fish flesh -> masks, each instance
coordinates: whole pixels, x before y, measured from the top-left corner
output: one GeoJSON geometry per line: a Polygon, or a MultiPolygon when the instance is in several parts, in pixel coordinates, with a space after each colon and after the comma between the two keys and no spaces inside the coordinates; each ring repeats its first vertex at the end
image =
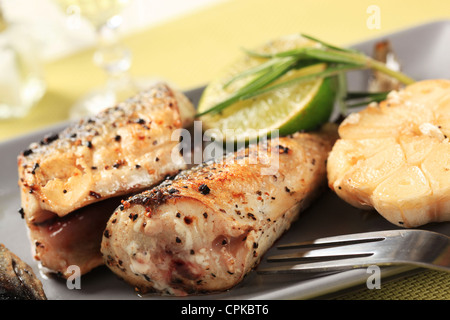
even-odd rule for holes
{"type": "Polygon", "coordinates": [[[223,291],[235,286],[257,265],[263,255],[297,218],[300,212],[308,206],[326,186],[326,161],[334,139],[330,125],[321,133],[297,133],[291,136],[271,139],[265,144],[254,144],[213,161],[209,161],[182,172],[173,179],[167,180],[158,186],[128,198],[115,210],[108,222],[103,237],[101,249],[106,265],[119,276],[142,293],[154,293],[180,296],[223,291]]]}
{"type": "Polygon", "coordinates": [[[334,139],[328,134],[297,133],[292,136],[269,140],[267,148],[256,145],[252,145],[220,160],[208,162],[181,173],[172,180],[168,180],[156,187],[129,198],[116,209],[107,224],[103,237],[101,250],[106,264],[110,269],[142,293],[153,292],[178,296],[223,291],[236,285],[257,265],[263,255],[297,218],[300,211],[307,207],[326,185],[326,160],[334,139]],[[268,169],[274,163],[278,163],[276,171],[268,169]]]}
{"type": "Polygon", "coordinates": [[[47,300],[47,298],[43,288],[42,282],[38,279],[30,266],[23,261],[16,255],[8,249],[2,244],[0,244],[0,300],[47,300]]]}
{"type": "Polygon", "coordinates": [[[450,80],[432,79],[417,82],[399,91],[395,90],[390,93],[385,101],[370,105],[362,110],[349,115],[340,125],[338,131],[340,137],[331,151],[327,166],[329,185],[341,198],[354,206],[362,209],[375,210],[390,222],[398,226],[408,228],[421,226],[431,222],[450,221],[450,80]]]}
{"type": "Polygon", "coordinates": [[[57,272],[63,276],[67,276],[67,266],[77,265],[83,274],[103,263],[99,250],[102,232],[111,212],[121,203],[119,198],[141,191],[154,185],[186,168],[186,163],[181,154],[172,151],[178,144],[177,129],[191,126],[196,111],[186,96],[162,83],[156,85],[117,105],[104,110],[94,116],[83,119],[69,126],[60,133],[47,135],[41,141],[32,144],[18,156],[19,183],[21,194],[22,209],[30,235],[34,257],[48,270],[57,272]],[[100,202],[103,204],[90,207],[100,202]]]}

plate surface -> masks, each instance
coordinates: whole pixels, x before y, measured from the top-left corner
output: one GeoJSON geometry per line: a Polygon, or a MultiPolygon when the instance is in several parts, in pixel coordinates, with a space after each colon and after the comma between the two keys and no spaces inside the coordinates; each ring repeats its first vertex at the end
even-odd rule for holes
{"type": "MultiPolygon", "coordinates": [[[[141,297],[136,294],[132,288],[114,275],[105,267],[100,267],[81,278],[81,289],[68,289],[65,280],[49,277],[40,271],[38,264],[32,257],[25,223],[18,212],[20,205],[20,199],[17,181],[17,155],[32,142],[38,141],[47,133],[60,131],[68,124],[65,123],[2,143],[0,147],[1,160],[0,175],[0,242],[31,266],[43,283],[48,299],[76,300],[81,299],[114,299],[118,300],[141,299],[166,299],[171,298],[151,295],[141,297]]],[[[186,299],[309,299],[365,283],[370,275],[363,268],[330,274],[284,275],[280,276],[262,275],[252,272],[236,287],[224,293],[190,297],[186,299]]],[[[450,21],[439,21],[412,28],[351,46],[371,55],[374,43],[380,40],[389,39],[403,67],[403,71],[417,80],[435,78],[443,78],[450,79],[450,48],[447,43],[450,38],[450,21]]],[[[276,244],[308,240],[321,237],[360,232],[393,229],[398,229],[375,212],[366,212],[354,208],[344,202],[331,192],[327,191],[308,209],[304,211],[286,234],[276,244]]],[[[355,72],[348,75],[350,90],[365,90],[369,74],[364,72],[355,72]]],[[[382,276],[387,277],[392,275],[399,276],[412,269],[408,267],[382,267],[382,276]]],[[[426,225],[422,228],[450,235],[450,222],[426,225]]],[[[186,92],[195,104],[202,92],[201,88],[186,92]]],[[[271,254],[277,249],[273,248],[266,254],[271,254]]]]}

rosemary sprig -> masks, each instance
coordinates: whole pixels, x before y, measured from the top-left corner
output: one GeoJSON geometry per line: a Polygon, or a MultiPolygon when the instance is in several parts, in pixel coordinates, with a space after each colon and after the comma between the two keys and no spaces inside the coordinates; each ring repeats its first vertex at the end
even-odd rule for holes
{"type": "Polygon", "coordinates": [[[227,82],[223,85],[223,88],[227,88],[230,84],[237,80],[257,74],[261,74],[261,73],[270,71],[271,70],[281,63],[280,59],[271,59],[263,63],[252,68],[246,70],[240,73],[233,77],[227,82]]]}
{"type": "MultiPolygon", "coordinates": [[[[336,99],[343,114],[347,107],[352,107],[359,104],[347,105],[347,101],[350,99],[347,93],[346,78],[345,73],[352,70],[372,69],[388,75],[407,85],[413,83],[413,79],[402,73],[388,68],[385,64],[365,55],[365,54],[356,50],[344,48],[332,45],[307,35],[302,34],[302,36],[318,43],[318,47],[305,47],[286,51],[273,54],[261,53],[245,49],[244,50],[248,55],[253,57],[268,60],[257,66],[249,69],[233,77],[224,84],[224,89],[237,80],[247,78],[251,78],[248,82],[238,90],[229,96],[228,98],[202,113],[198,113],[197,116],[218,113],[233,104],[239,101],[249,99],[271,91],[302,82],[327,77],[336,76],[338,87],[336,99]],[[274,84],[274,82],[289,71],[295,69],[302,69],[317,64],[325,64],[326,68],[322,71],[312,73],[274,84]]],[[[366,93],[365,97],[372,101],[379,99],[382,95],[375,96],[366,93]]]]}
{"type": "Polygon", "coordinates": [[[336,76],[337,87],[336,94],[336,98],[335,96],[337,106],[339,109],[341,114],[343,115],[347,114],[348,105],[346,100],[347,92],[347,81],[346,74],[342,72],[336,76]]]}
{"type": "Polygon", "coordinates": [[[385,92],[348,92],[345,97],[345,103],[347,108],[353,108],[361,106],[366,105],[372,102],[380,102],[386,99],[388,94],[389,94],[389,90],[385,92]],[[351,100],[357,100],[357,102],[349,103],[349,101],[353,101],[351,100]]]}
{"type": "Polygon", "coordinates": [[[350,52],[355,52],[357,51],[350,48],[348,48],[338,47],[328,43],[324,42],[324,41],[307,34],[301,33],[300,35],[304,38],[306,38],[313,41],[318,43],[324,46],[325,47],[336,50],[350,52]]]}
{"type": "Polygon", "coordinates": [[[216,105],[212,108],[202,113],[197,114],[197,116],[201,116],[208,113],[217,113],[238,101],[242,99],[246,95],[256,91],[275,81],[283,75],[288,71],[292,69],[294,64],[295,66],[296,60],[291,57],[288,57],[281,59],[267,70],[268,71],[251,81],[243,87],[238,90],[224,101],[216,105]]]}
{"type": "Polygon", "coordinates": [[[317,72],[294,78],[271,86],[257,90],[241,96],[242,100],[250,99],[273,90],[280,89],[284,87],[303,82],[314,80],[320,78],[325,78],[337,75],[343,72],[354,70],[362,69],[362,67],[357,65],[344,64],[336,66],[332,67],[329,67],[322,71],[317,72]]]}

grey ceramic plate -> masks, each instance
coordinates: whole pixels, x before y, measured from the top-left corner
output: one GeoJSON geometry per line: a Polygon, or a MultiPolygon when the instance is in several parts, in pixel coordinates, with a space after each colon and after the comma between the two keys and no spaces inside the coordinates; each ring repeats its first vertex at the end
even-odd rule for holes
{"type": "MultiPolygon", "coordinates": [[[[63,124],[31,134],[0,144],[1,165],[0,172],[0,242],[14,252],[26,262],[31,265],[42,281],[48,298],[72,300],[79,299],[165,299],[169,298],[151,295],[142,297],[137,296],[133,289],[115,276],[107,268],[101,267],[82,277],[81,282],[81,289],[68,289],[65,281],[45,276],[40,271],[36,262],[32,258],[25,225],[18,212],[20,207],[19,190],[17,184],[16,156],[32,142],[40,140],[45,133],[58,131],[68,124],[63,124]]],[[[197,297],[191,297],[187,299],[309,299],[358,285],[364,285],[369,276],[364,268],[330,274],[318,274],[274,276],[262,275],[252,272],[238,286],[224,293],[197,297]]],[[[396,228],[374,212],[363,212],[348,205],[330,192],[327,192],[302,214],[299,219],[277,244],[313,239],[319,237],[396,228]]],[[[440,21],[412,28],[382,37],[390,40],[403,66],[405,72],[417,80],[431,78],[450,78],[450,47],[447,42],[450,37],[450,21],[440,21]]],[[[368,73],[356,72],[349,75],[349,87],[354,90],[363,90],[367,82],[368,73]]],[[[390,276],[401,276],[412,269],[406,267],[391,267],[382,269],[383,280],[390,276]]],[[[424,228],[450,235],[450,223],[424,225],[424,228]]],[[[373,45],[379,38],[355,45],[353,47],[372,55],[373,45]]],[[[186,92],[194,102],[198,101],[202,88],[186,92]]]]}

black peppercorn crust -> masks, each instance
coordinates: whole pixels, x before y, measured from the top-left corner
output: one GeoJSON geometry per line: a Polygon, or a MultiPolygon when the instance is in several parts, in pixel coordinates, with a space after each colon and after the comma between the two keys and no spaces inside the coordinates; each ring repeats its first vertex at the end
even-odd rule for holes
{"type": "Polygon", "coordinates": [[[327,135],[298,133],[293,136],[270,140],[268,147],[264,148],[253,145],[217,161],[208,162],[181,173],[156,187],[124,200],[111,217],[106,227],[107,233],[103,238],[101,251],[108,267],[142,292],[154,291],[166,294],[181,295],[222,291],[235,286],[259,262],[261,257],[279,236],[290,227],[300,211],[308,205],[326,183],[326,159],[335,138],[327,135]],[[278,162],[278,167],[273,169],[274,162],[278,162]]]}
{"type": "MultiPolygon", "coordinates": [[[[85,257],[75,259],[73,251],[79,251],[78,255],[82,256],[83,249],[65,248],[62,243],[68,241],[60,241],[54,248],[47,244],[49,221],[56,222],[64,217],[68,216],[98,202],[144,190],[162,181],[168,175],[173,175],[187,167],[182,155],[171,152],[180,143],[173,135],[175,130],[191,124],[193,120],[194,108],[185,96],[161,83],[142,92],[124,102],[103,111],[94,116],[78,121],[59,133],[46,136],[41,141],[32,144],[18,156],[19,183],[24,217],[30,230],[35,256],[47,268],[64,274],[68,265],[73,264],[79,265],[84,272],[103,262],[97,248],[101,245],[98,239],[94,263],[85,257]],[[39,242],[40,246],[35,246],[33,242],[39,242]]],[[[94,218],[95,211],[87,211],[85,219],[94,218]]],[[[76,235],[70,234],[75,238],[71,241],[76,243],[77,239],[76,235]]]]}

